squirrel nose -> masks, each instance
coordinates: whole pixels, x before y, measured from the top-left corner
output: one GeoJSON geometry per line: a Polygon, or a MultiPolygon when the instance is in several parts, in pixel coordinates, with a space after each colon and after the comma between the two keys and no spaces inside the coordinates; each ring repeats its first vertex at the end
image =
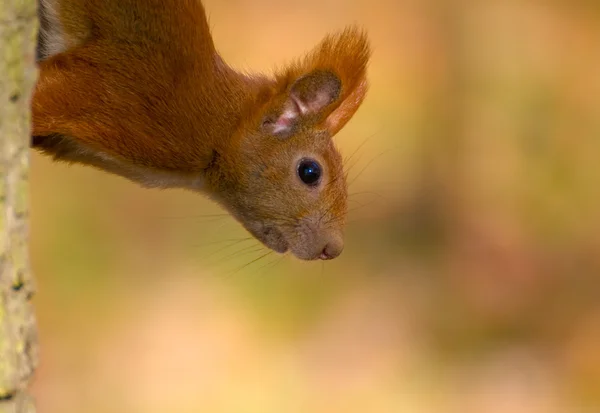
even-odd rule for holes
{"type": "Polygon", "coordinates": [[[328,242],[323,249],[320,255],[319,259],[324,260],[330,260],[335,258],[339,256],[343,249],[343,242],[328,242]]]}

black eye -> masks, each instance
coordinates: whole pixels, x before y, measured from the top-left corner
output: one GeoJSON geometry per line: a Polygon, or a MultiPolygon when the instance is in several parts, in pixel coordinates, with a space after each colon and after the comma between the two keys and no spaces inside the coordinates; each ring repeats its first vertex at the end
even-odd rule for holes
{"type": "Polygon", "coordinates": [[[304,159],[299,162],[298,169],[298,175],[304,184],[308,185],[313,186],[317,184],[321,177],[321,166],[315,161],[311,159],[304,159]]]}

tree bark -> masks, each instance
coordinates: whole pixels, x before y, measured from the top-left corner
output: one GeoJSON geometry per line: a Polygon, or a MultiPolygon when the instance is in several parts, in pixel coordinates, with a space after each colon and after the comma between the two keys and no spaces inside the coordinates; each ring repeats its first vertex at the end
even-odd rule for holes
{"type": "Polygon", "coordinates": [[[0,7],[0,413],[29,413],[35,410],[32,398],[27,394],[27,386],[37,364],[37,333],[31,300],[34,290],[33,279],[30,271],[28,253],[28,179],[30,127],[30,100],[37,73],[35,62],[35,49],[37,30],[36,0],[0,0],[0,7]]]}

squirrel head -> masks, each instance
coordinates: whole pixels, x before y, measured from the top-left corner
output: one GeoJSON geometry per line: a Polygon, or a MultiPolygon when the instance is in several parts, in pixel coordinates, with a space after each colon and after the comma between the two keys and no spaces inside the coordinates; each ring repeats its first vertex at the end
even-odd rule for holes
{"type": "Polygon", "coordinates": [[[370,52],[366,35],[353,26],[338,34],[326,37],[308,56],[279,72],[273,81],[260,85],[258,101],[239,127],[226,155],[216,160],[212,173],[207,173],[207,182],[218,200],[241,222],[248,231],[269,248],[281,253],[288,251],[303,260],[336,258],[343,250],[343,233],[347,212],[347,186],[342,157],[331,139],[349,120],[361,104],[367,91],[366,70],[370,52]]]}

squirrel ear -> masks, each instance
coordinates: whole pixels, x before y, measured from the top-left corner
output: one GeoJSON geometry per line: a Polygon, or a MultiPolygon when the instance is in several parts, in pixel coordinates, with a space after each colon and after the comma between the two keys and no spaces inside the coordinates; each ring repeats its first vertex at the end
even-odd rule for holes
{"type": "Polygon", "coordinates": [[[323,111],[324,109],[338,98],[341,91],[341,81],[336,75],[327,71],[317,70],[297,80],[293,85],[291,89],[289,99],[293,101],[302,116],[316,115],[323,111]]]}
{"type": "Polygon", "coordinates": [[[337,76],[328,71],[316,70],[296,80],[292,85],[285,100],[282,108],[279,114],[274,117],[267,118],[263,124],[274,134],[285,134],[291,132],[297,123],[302,120],[316,119],[320,120],[325,113],[328,106],[332,104],[339,97],[341,90],[341,81],[337,76]]]}
{"type": "Polygon", "coordinates": [[[340,33],[327,36],[311,53],[302,60],[290,66],[282,73],[278,75],[278,83],[284,86],[287,92],[283,105],[276,116],[268,117],[264,124],[272,134],[288,135],[300,121],[310,122],[329,131],[331,136],[338,132],[350,119],[364,100],[367,89],[366,69],[370,55],[370,50],[367,35],[356,27],[350,27],[340,33]]]}

